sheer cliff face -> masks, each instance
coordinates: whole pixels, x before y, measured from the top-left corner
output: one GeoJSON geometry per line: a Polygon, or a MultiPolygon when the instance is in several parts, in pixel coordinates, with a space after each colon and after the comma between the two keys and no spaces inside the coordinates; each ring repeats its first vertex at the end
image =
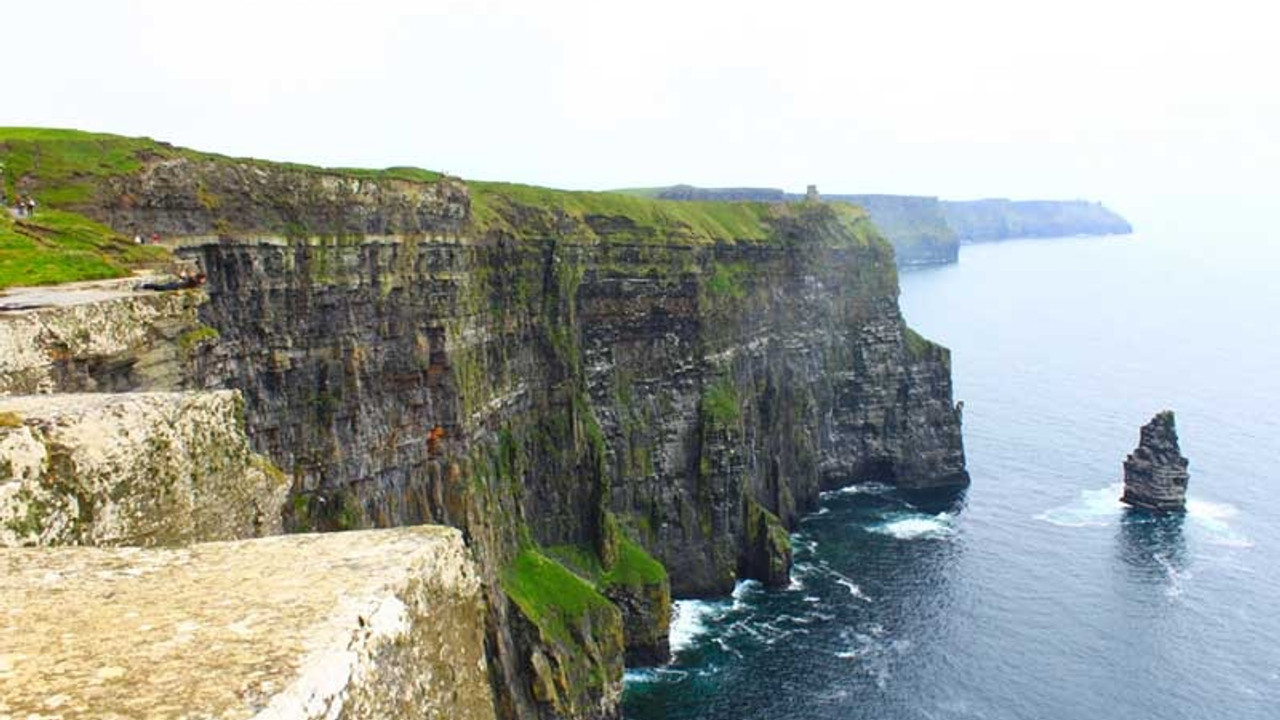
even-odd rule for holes
{"type": "Polygon", "coordinates": [[[82,211],[119,229],[187,236],[180,254],[200,264],[209,279],[197,315],[216,338],[184,354],[183,387],[241,390],[252,448],[278,464],[293,481],[284,524],[299,531],[437,522],[462,528],[488,590],[487,657],[500,717],[616,717],[623,658],[662,659],[670,596],[723,594],[741,577],[785,585],[791,560],[787,530],[827,489],[869,479],[921,490],[958,488],[967,484],[958,410],[952,405],[949,352],[910,332],[899,315],[893,252],[860,210],[847,205],[797,203],[665,210],[648,201],[377,175],[367,176],[181,156],[147,164],[137,173],[106,180],[82,211]],[[552,560],[586,559],[576,577],[552,560]]]}
{"type": "MultiPolygon", "coordinates": [[[[828,208],[776,222],[774,242],[701,245],[513,241],[502,236],[310,242],[225,242],[192,249],[210,277],[201,320],[221,332],[221,340],[198,360],[207,385],[242,389],[252,442],[296,478],[287,522],[296,528],[327,529],[433,521],[463,527],[494,587],[522,544],[589,547],[607,562],[620,537],[631,538],[666,565],[676,595],[727,593],[739,577],[785,585],[790,561],[786,528],[815,504],[821,489],[874,479],[910,488],[953,488],[967,484],[958,413],[951,400],[949,352],[909,332],[898,313],[892,254],[884,242],[858,243],[840,235],[828,208]]],[[[548,638],[509,606],[491,607],[495,635],[494,674],[513,715],[604,717],[616,710],[615,667],[598,690],[582,691],[609,661],[571,647],[551,656],[552,671],[530,649],[548,638]],[[571,678],[555,691],[555,676],[571,678]]],[[[661,656],[663,638],[639,639],[635,627],[665,627],[665,600],[622,604],[630,650],[661,656]]],[[[583,647],[604,647],[596,620],[583,647]]]]}
{"type": "Polygon", "coordinates": [[[253,442],[296,477],[294,525],[399,524],[431,520],[464,523],[463,502],[450,503],[450,479],[493,447],[503,456],[502,481],[514,484],[510,508],[543,545],[598,542],[600,513],[606,510],[672,570],[677,594],[726,591],[741,568],[751,567],[746,519],[756,504],[788,524],[815,503],[819,490],[871,478],[918,489],[965,483],[958,412],[952,407],[948,352],[906,331],[898,313],[892,257],[882,243],[828,247],[798,226],[793,239],[776,243],[704,246],[482,242],[460,237],[431,242],[215,243],[194,250],[210,276],[202,320],[220,331],[222,340],[202,360],[210,385],[242,388],[253,442]]]}

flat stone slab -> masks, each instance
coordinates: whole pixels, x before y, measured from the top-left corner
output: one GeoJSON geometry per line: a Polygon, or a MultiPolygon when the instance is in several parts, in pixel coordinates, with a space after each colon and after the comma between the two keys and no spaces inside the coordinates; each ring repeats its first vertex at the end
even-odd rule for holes
{"type": "Polygon", "coordinates": [[[484,652],[485,615],[480,579],[459,531],[437,525],[385,530],[287,536],[197,545],[181,549],[97,548],[2,549],[0,558],[0,720],[46,718],[111,720],[124,718],[173,719],[447,718],[493,720],[494,711],[484,652]]]}
{"type": "Polygon", "coordinates": [[[145,293],[136,289],[139,284],[153,278],[153,273],[124,278],[67,283],[57,285],[8,288],[0,293],[0,312],[10,312],[45,307],[63,307],[139,295],[145,293]]]}

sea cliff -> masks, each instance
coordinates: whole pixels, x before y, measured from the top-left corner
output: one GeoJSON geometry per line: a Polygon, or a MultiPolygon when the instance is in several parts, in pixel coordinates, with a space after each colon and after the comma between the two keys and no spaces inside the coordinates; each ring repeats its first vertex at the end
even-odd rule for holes
{"type": "MultiPolygon", "coordinates": [[[[875,226],[894,247],[896,263],[901,267],[945,264],[958,262],[960,243],[1019,238],[1127,234],[1133,229],[1125,219],[1099,203],[1083,201],[1015,201],[1003,199],[968,201],[940,201],[937,197],[880,194],[822,194],[822,201],[853,204],[866,210],[875,226]]],[[[620,191],[639,196],[684,201],[795,203],[806,201],[807,195],[790,193],[774,188],[704,188],[687,185],[632,189],[620,191]]]]}
{"type": "Polygon", "coordinates": [[[1003,198],[971,201],[943,201],[942,207],[947,222],[962,242],[976,242],[1016,238],[1063,237],[1078,235],[1107,235],[1132,233],[1132,227],[1126,220],[1100,203],[1083,201],[1014,201],[1003,198]]]}
{"type": "MultiPolygon", "coordinates": [[[[902,267],[951,263],[958,261],[959,241],[945,219],[938,199],[934,197],[874,194],[827,194],[821,196],[822,201],[856,205],[865,210],[878,230],[893,246],[897,264],[902,267]]],[[[637,189],[625,191],[637,195],[669,200],[688,201],[792,203],[806,201],[806,195],[788,193],[778,188],[704,188],[687,185],[677,185],[672,187],[637,189]]]]}
{"type": "MultiPolygon", "coordinates": [[[[0,151],[44,158],[118,151],[126,157],[103,171],[45,175],[37,163],[9,163],[5,183],[118,233],[159,236],[208,277],[198,303],[173,305],[187,327],[193,308],[204,334],[181,353],[164,383],[190,390],[236,390],[244,399],[245,432],[253,449],[281,468],[291,485],[282,520],[287,529],[321,531],[434,523],[460,528],[486,588],[486,656],[497,714],[510,718],[617,717],[624,657],[648,663],[663,658],[671,596],[723,595],[741,578],[785,585],[790,565],[789,530],[823,490],[870,479],[914,490],[955,490],[967,484],[958,410],[952,400],[949,351],[913,333],[901,319],[893,252],[863,210],[847,204],[666,202],[617,195],[468,182],[419,170],[345,171],[232,159],[111,136],[3,140],[0,151]]],[[[93,389],[83,373],[27,369],[43,391],[93,389]]],[[[62,366],[98,369],[91,344],[57,357],[62,366]]],[[[148,375],[133,373],[126,389],[150,390],[148,375]]],[[[133,367],[120,349],[111,367],[133,367]]]]}

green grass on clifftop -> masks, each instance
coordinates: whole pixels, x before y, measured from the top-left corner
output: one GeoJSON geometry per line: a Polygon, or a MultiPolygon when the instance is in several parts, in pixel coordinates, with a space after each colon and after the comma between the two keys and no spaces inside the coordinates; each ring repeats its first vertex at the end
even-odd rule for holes
{"type": "MultiPolygon", "coordinates": [[[[118,276],[137,263],[155,260],[160,253],[151,249],[135,252],[111,230],[87,218],[108,216],[99,206],[109,179],[141,172],[151,162],[181,158],[203,162],[249,164],[268,172],[298,172],[427,184],[463,181],[420,168],[394,167],[383,170],[321,167],[229,157],[177,147],[150,139],[58,129],[0,127],[0,192],[7,202],[27,193],[37,198],[42,216],[32,223],[6,221],[0,228],[0,286],[53,283],[118,276]]],[[[722,242],[768,242],[778,238],[779,221],[807,229],[799,236],[818,243],[868,243],[876,233],[861,210],[848,206],[794,204],[788,206],[749,202],[684,202],[652,199],[644,189],[619,192],[570,191],[498,182],[466,182],[472,198],[468,232],[477,237],[490,233],[519,240],[559,240],[583,243],[605,242],[707,245],[722,242]]]]}
{"type": "Polygon", "coordinates": [[[41,210],[32,218],[13,219],[6,210],[0,213],[0,289],[16,286],[44,285],[78,281],[113,278],[127,276],[130,268],[149,263],[162,261],[168,257],[168,250],[152,246],[138,246],[105,226],[73,213],[55,210],[41,210]]]}
{"type": "Polygon", "coordinates": [[[131,138],[70,130],[0,127],[0,162],[3,166],[4,193],[6,201],[19,192],[18,181],[25,177],[38,178],[38,186],[33,194],[42,205],[56,207],[91,201],[97,180],[104,177],[131,173],[141,168],[144,153],[166,154],[173,151],[148,138],[131,138]]]}
{"type": "Polygon", "coordinates": [[[567,227],[570,240],[588,241],[598,239],[641,242],[658,238],[668,241],[698,243],[765,240],[771,235],[767,223],[771,207],[762,203],[728,203],[663,201],[611,192],[569,191],[525,185],[488,182],[468,182],[472,192],[472,211],[478,227],[505,229],[518,237],[561,232],[567,227]]]}

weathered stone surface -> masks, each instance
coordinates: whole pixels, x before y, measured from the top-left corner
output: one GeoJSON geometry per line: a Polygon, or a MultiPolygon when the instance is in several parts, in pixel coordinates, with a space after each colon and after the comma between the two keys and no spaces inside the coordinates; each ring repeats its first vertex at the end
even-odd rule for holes
{"type": "Polygon", "coordinates": [[[1189,475],[1187,470],[1188,460],[1180,454],[1173,411],[1162,411],[1141,429],[1139,446],[1124,461],[1124,493],[1121,501],[1135,507],[1159,511],[1181,511],[1185,509],[1185,498],[1189,475]]]}
{"type": "Polygon", "coordinates": [[[243,403],[237,390],[194,393],[72,394],[0,397],[0,411],[7,420],[0,428],[0,546],[81,544],[92,545],[165,545],[276,534],[281,531],[281,510],[289,487],[286,478],[266,460],[250,451],[243,424],[243,403]]]}
{"type": "Polygon", "coordinates": [[[271,720],[436,718],[491,720],[495,715],[484,652],[484,603],[479,576],[458,530],[433,526],[325,535],[297,535],[169,549],[52,548],[0,550],[0,717],[83,719],[249,719],[271,720]]]}
{"type": "Polygon", "coordinates": [[[8,292],[2,300],[17,309],[0,311],[0,394],[24,394],[58,392],[119,392],[139,389],[170,390],[185,386],[185,369],[192,355],[215,334],[197,321],[197,308],[206,298],[200,290],[165,292],[135,291],[139,278],[8,292]]]}

